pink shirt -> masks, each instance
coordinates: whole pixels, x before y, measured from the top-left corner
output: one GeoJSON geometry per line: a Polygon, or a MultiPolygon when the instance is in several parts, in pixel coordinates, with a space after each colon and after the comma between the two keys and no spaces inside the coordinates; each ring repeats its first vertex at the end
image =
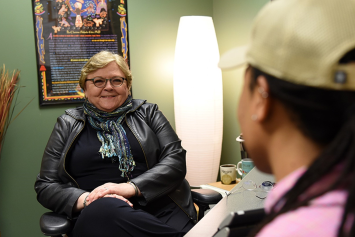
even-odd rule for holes
{"type": "MultiPolygon", "coordinates": [[[[320,237],[337,236],[338,229],[341,222],[343,212],[343,208],[346,202],[347,192],[342,190],[336,190],[327,193],[313,200],[309,206],[304,206],[292,211],[286,213],[279,216],[261,230],[257,235],[257,237],[276,237],[280,236],[287,237],[306,237],[304,236],[320,237]]],[[[267,213],[269,213],[274,204],[293,186],[300,176],[305,172],[306,168],[302,168],[298,169],[281,180],[269,194],[265,202],[265,209],[267,213]]],[[[329,185],[329,179],[339,174],[340,171],[336,171],[312,187],[310,191],[320,188],[320,185],[329,185]]]]}

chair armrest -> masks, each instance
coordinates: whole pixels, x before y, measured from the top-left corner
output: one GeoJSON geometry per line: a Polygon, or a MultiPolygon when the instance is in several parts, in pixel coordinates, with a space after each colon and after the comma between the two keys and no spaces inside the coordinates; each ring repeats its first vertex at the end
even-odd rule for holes
{"type": "Polygon", "coordinates": [[[220,193],[210,189],[192,189],[191,192],[193,200],[195,203],[200,204],[198,203],[210,205],[211,204],[216,204],[222,199],[222,195],[220,193]]]}
{"type": "Polygon", "coordinates": [[[259,209],[251,210],[235,212],[231,212],[220,224],[218,228],[219,229],[221,229],[225,227],[234,228],[246,226],[255,225],[262,221],[266,214],[265,215],[265,210],[262,208],[259,209]]]}
{"type": "Polygon", "coordinates": [[[245,227],[241,227],[233,228],[225,227],[213,235],[213,237],[232,237],[236,236],[241,237],[246,237],[248,236],[250,232],[255,226],[247,226],[245,227]]]}
{"type": "Polygon", "coordinates": [[[47,212],[42,215],[40,219],[40,227],[43,234],[48,236],[57,235],[61,235],[70,232],[73,227],[72,221],[67,218],[66,216],[62,215],[52,212],[47,212]]]}

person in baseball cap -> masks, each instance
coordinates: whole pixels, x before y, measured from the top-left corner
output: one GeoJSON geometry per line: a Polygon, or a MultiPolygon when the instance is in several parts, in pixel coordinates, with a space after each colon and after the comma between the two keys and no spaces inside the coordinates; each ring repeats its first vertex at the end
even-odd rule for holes
{"type": "Polygon", "coordinates": [[[253,25],[249,44],[226,52],[221,58],[219,65],[223,70],[232,69],[244,64],[248,65],[244,77],[244,83],[238,108],[238,118],[243,135],[245,148],[257,167],[262,171],[274,174],[276,181],[275,188],[269,193],[265,203],[267,216],[250,236],[355,236],[355,50],[355,0],[277,0],[268,3],[258,14],[253,25]]]}

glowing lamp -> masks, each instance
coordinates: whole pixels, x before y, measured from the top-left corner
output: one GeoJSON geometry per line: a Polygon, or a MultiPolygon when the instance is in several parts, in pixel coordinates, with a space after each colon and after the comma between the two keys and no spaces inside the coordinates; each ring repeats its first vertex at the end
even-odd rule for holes
{"type": "Polygon", "coordinates": [[[216,181],[218,173],[222,146],[223,122],[223,107],[222,76],[221,71],[217,65],[219,61],[219,51],[213,22],[211,17],[201,16],[185,16],[180,18],[175,51],[174,72],[174,104],[176,131],[179,137],[182,141],[182,145],[187,151],[187,173],[186,178],[192,186],[196,186],[216,181]]]}

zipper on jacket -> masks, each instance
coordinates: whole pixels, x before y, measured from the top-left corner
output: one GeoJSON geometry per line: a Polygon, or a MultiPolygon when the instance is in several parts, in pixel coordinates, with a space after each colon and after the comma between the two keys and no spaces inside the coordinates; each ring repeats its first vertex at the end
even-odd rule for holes
{"type": "Polygon", "coordinates": [[[73,117],[73,115],[69,114],[69,115],[75,119],[79,120],[77,121],[82,121],[84,124],[80,131],[76,134],[74,138],[66,151],[64,158],[63,164],[63,168],[66,174],[74,181],[78,188],[80,188],[78,184],[72,176],[67,172],[65,167],[67,154],[74,142],[80,133],[81,133],[85,126],[85,120],[83,120],[73,117]]]}
{"type": "MultiPolygon", "coordinates": [[[[198,220],[197,221],[198,217],[198,215],[195,221],[193,218],[193,217],[190,216],[178,203],[176,203],[172,197],[171,198],[169,194],[168,196],[182,211],[183,209],[183,211],[190,219],[191,220],[195,222],[195,224],[196,224],[198,220]]],[[[193,204],[193,208],[196,208],[194,206],[193,204]]]]}
{"type": "MultiPolygon", "coordinates": [[[[145,152],[141,144],[141,142],[140,142],[132,128],[131,128],[127,122],[126,118],[125,117],[126,123],[127,125],[132,132],[136,139],[138,141],[143,152],[147,167],[148,171],[150,169],[148,163],[145,152]]],[[[127,177],[129,181],[129,177],[127,175],[127,177]]]]}
{"type": "MultiPolygon", "coordinates": [[[[142,104],[139,106],[134,110],[128,112],[125,116],[125,121],[127,125],[133,134],[140,145],[141,148],[143,152],[147,167],[148,171],[150,169],[148,163],[145,152],[142,145],[140,141],[135,133],[135,132],[131,127],[127,121],[127,117],[126,117],[128,113],[130,113],[136,111],[142,104]]],[[[129,177],[127,175],[127,177],[129,181],[129,177]]]]}
{"type": "MultiPolygon", "coordinates": [[[[127,119],[125,115],[125,121],[127,125],[132,132],[136,139],[139,143],[144,155],[146,163],[148,169],[149,171],[149,167],[145,152],[142,146],[140,141],[136,135],[134,130],[132,129],[127,121],[127,119]]],[[[197,220],[194,220],[193,217],[190,216],[179,204],[175,202],[173,198],[170,197],[170,195],[166,195],[185,213],[194,223],[197,223],[197,220]]],[[[138,106],[135,110],[130,111],[126,114],[127,116],[127,114],[135,111],[141,106],[138,106]]],[[[195,208],[194,206],[193,208],[195,208]]],[[[129,178],[128,179],[129,181],[129,178]]]]}

